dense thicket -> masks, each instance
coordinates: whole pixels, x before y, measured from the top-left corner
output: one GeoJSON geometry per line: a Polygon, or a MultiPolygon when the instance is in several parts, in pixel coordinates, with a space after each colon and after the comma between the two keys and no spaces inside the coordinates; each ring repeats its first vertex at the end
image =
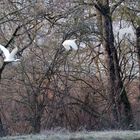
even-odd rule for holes
{"type": "Polygon", "coordinates": [[[3,55],[1,50],[0,55],[0,135],[11,135],[29,133],[38,133],[43,130],[64,128],[73,131],[86,129],[87,130],[122,129],[140,129],[139,117],[140,79],[140,24],[139,11],[140,3],[138,0],[131,1],[119,0],[59,0],[35,0],[37,1],[23,0],[14,1],[12,0],[2,0],[0,3],[0,43],[10,50],[14,48],[14,46],[18,46],[19,50],[17,56],[22,61],[14,63],[7,63],[3,61],[3,55]],[[62,45],[62,42],[67,39],[77,39],[76,43],[78,44],[79,48],[76,52],[75,50],[66,51],[62,45]]]}

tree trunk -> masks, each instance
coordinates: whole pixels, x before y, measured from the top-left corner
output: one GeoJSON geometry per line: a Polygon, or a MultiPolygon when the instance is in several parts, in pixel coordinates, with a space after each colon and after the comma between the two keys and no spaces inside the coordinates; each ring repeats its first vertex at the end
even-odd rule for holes
{"type": "Polygon", "coordinates": [[[3,124],[0,116],[0,137],[6,136],[6,132],[3,126],[3,124]]]}
{"type": "Polygon", "coordinates": [[[111,107],[113,120],[114,128],[130,129],[133,125],[133,117],[130,103],[127,96],[125,88],[123,85],[123,82],[120,75],[120,69],[119,62],[118,58],[117,51],[114,45],[114,37],[112,24],[112,20],[110,12],[109,2],[108,0],[104,0],[103,4],[99,3],[99,7],[95,7],[101,12],[102,16],[103,36],[104,40],[103,41],[103,46],[105,47],[107,64],[108,68],[108,72],[109,90],[111,107]]]}
{"type": "Polygon", "coordinates": [[[41,128],[41,118],[42,114],[41,117],[39,114],[38,116],[34,116],[36,117],[32,119],[34,120],[31,121],[33,121],[32,125],[33,129],[33,133],[36,134],[40,132],[41,128]]]}
{"type": "Polygon", "coordinates": [[[46,97],[42,96],[37,96],[35,93],[34,95],[34,107],[33,105],[34,110],[33,114],[34,114],[31,120],[31,124],[33,129],[33,133],[35,134],[40,132],[41,128],[41,121],[44,110],[46,105],[44,103],[44,98],[46,97]]]}
{"type": "Polygon", "coordinates": [[[139,67],[139,98],[140,96],[140,25],[136,30],[136,36],[137,40],[136,42],[137,44],[136,43],[137,54],[139,67]]]}

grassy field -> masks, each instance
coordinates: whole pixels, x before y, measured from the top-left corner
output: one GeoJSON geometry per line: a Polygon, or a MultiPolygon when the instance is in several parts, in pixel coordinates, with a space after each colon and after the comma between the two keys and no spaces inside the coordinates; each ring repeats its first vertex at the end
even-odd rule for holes
{"type": "Polygon", "coordinates": [[[55,133],[51,132],[46,132],[46,134],[37,135],[15,136],[6,137],[0,138],[0,140],[140,140],[140,131],[105,131],[103,132],[85,132],[69,133],[70,132],[63,133],[59,132],[55,133]]]}

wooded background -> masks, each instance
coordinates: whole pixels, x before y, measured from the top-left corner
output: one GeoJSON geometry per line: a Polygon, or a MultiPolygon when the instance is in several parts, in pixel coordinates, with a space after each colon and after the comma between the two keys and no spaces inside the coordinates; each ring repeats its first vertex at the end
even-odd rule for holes
{"type": "Polygon", "coordinates": [[[13,49],[16,45],[19,49],[17,56],[22,61],[14,63],[7,63],[3,61],[3,54],[0,50],[0,136],[9,135],[35,133],[45,130],[65,128],[71,131],[84,130],[99,130],[122,129],[140,129],[140,112],[139,108],[140,102],[140,17],[140,1],[138,0],[59,0],[0,0],[0,43],[7,48],[13,49]],[[77,43],[80,48],[76,51],[72,50],[66,51],[62,45],[63,41],[67,39],[77,39],[77,43]]]}

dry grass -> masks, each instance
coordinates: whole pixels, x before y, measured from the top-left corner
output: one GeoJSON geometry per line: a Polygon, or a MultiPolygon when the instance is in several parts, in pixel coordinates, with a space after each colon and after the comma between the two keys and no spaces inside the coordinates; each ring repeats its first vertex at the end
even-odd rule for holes
{"type": "Polygon", "coordinates": [[[95,132],[97,131],[89,132],[80,132],[74,133],[64,132],[66,133],[62,132],[56,132],[58,133],[48,131],[48,132],[45,133],[47,134],[39,135],[32,135],[22,136],[18,136],[4,137],[0,139],[3,140],[140,140],[140,131],[111,131],[95,132]]]}

